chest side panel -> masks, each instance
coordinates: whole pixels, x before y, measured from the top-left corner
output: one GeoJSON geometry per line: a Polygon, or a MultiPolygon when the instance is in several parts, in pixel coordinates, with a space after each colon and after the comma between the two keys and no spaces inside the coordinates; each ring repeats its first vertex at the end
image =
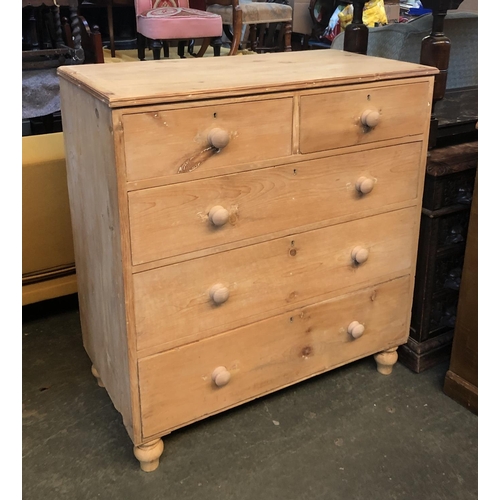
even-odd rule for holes
{"type": "Polygon", "coordinates": [[[132,436],[132,408],[129,375],[129,358],[124,290],[124,278],[122,264],[122,246],[118,200],[118,187],[115,169],[115,154],[111,114],[110,110],[95,98],[61,79],[60,88],[67,167],[67,173],[71,218],[73,232],[81,323],[84,346],[115,406],[122,415],[127,430],[132,436]]]}

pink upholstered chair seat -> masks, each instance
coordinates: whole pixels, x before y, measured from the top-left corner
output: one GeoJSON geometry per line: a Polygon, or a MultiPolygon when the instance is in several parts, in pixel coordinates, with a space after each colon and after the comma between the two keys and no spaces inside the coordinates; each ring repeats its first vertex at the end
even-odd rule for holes
{"type": "Polygon", "coordinates": [[[149,10],[137,15],[137,30],[149,39],[161,39],[165,37],[167,31],[169,39],[203,38],[214,37],[219,37],[222,32],[222,21],[220,16],[205,11],[183,7],[163,7],[149,10]]]}
{"type": "Polygon", "coordinates": [[[139,60],[145,61],[146,45],[153,50],[153,57],[156,61],[161,58],[161,49],[163,48],[165,58],[169,58],[169,41],[177,40],[179,58],[184,58],[184,49],[187,42],[189,46],[189,53],[195,57],[202,57],[209,45],[214,47],[214,56],[220,56],[221,38],[223,30],[221,16],[201,9],[191,9],[188,0],[134,0],[137,30],[137,47],[139,60]],[[196,38],[202,40],[201,47],[195,55],[193,49],[196,38]]]}

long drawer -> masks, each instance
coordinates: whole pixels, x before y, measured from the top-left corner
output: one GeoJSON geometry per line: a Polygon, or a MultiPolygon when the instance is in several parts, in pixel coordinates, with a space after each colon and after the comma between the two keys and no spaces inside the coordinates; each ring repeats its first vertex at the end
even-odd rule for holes
{"type": "Polygon", "coordinates": [[[394,203],[416,199],[420,178],[419,170],[422,142],[406,144],[302,162],[294,164],[202,180],[147,189],[129,193],[129,205],[132,257],[134,265],[273,233],[352,214],[353,218],[366,211],[380,209],[394,203]],[[358,182],[364,178],[365,184],[358,182]]]}
{"type": "Polygon", "coordinates": [[[360,286],[373,280],[382,280],[388,275],[406,274],[412,265],[418,219],[417,207],[412,207],[278,239],[134,274],[133,279],[137,342],[138,351],[154,348],[160,350],[177,346],[226,331],[267,316],[275,315],[347,287],[360,286]],[[366,260],[360,264],[353,261],[354,249],[365,251],[366,260]]]}
{"type": "Polygon", "coordinates": [[[192,165],[186,169],[194,168],[200,158],[204,161],[198,168],[213,171],[220,167],[276,158],[290,155],[292,150],[292,97],[284,97],[271,100],[229,103],[223,101],[198,107],[194,105],[188,108],[161,110],[154,109],[141,113],[127,114],[122,117],[123,125],[127,180],[132,181],[157,177],[180,176],[189,178],[189,172],[179,173],[179,168],[192,157],[192,165]],[[229,136],[229,142],[218,154],[206,155],[202,153],[210,144],[210,133],[215,130],[229,136]]]}
{"type": "Polygon", "coordinates": [[[284,314],[192,344],[139,360],[139,379],[143,438],[165,432],[319,373],[382,350],[404,343],[408,335],[408,304],[411,299],[410,280],[405,277],[284,314]],[[348,333],[348,327],[354,320],[364,326],[364,333],[356,339],[348,333]],[[213,373],[217,369],[217,376],[213,381],[213,373]]]}
{"type": "Polygon", "coordinates": [[[367,144],[383,140],[421,134],[427,130],[431,103],[430,87],[427,82],[386,86],[361,90],[333,91],[302,96],[300,103],[300,153],[308,153],[359,144],[367,144]],[[363,125],[362,119],[365,112],[372,113],[368,122],[372,127],[363,125]],[[422,107],[421,103],[427,98],[429,102],[428,108],[422,107]]]}

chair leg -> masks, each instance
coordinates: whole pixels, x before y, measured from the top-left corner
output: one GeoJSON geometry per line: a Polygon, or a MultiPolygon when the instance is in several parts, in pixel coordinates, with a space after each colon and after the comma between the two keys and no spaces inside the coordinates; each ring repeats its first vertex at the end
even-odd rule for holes
{"type": "Polygon", "coordinates": [[[231,26],[226,24],[223,24],[223,31],[226,36],[231,43],[233,40],[233,34],[231,28],[231,26]]]}
{"type": "Polygon", "coordinates": [[[257,47],[257,28],[255,24],[251,24],[250,27],[249,39],[250,45],[250,49],[255,52],[257,47]]]}
{"type": "Polygon", "coordinates": [[[285,44],[284,52],[288,52],[292,51],[291,42],[292,27],[292,23],[288,21],[285,25],[284,46],[285,44]]]}
{"type": "Polygon", "coordinates": [[[144,61],[145,59],[145,55],[146,39],[142,34],[138,33],[137,34],[137,44],[138,56],[139,60],[144,61]]]}
{"type": "Polygon", "coordinates": [[[195,55],[195,57],[203,57],[211,41],[210,38],[205,38],[202,40],[202,44],[199,50],[195,55]]]}
{"type": "Polygon", "coordinates": [[[220,37],[218,37],[214,39],[213,38],[212,45],[214,51],[214,55],[215,57],[219,57],[221,52],[222,42],[222,38],[220,37]]]}
{"type": "Polygon", "coordinates": [[[115,57],[116,52],[115,48],[114,27],[112,3],[110,3],[107,8],[108,26],[109,35],[110,39],[110,45],[111,57],[115,57]]]}
{"type": "Polygon", "coordinates": [[[263,53],[266,52],[266,33],[267,25],[264,23],[260,24],[259,23],[258,33],[257,37],[258,41],[254,50],[255,51],[259,53],[263,53]]]}
{"type": "Polygon", "coordinates": [[[178,56],[181,58],[185,58],[185,53],[186,41],[182,40],[178,42],[178,56]]]}
{"type": "Polygon", "coordinates": [[[287,23],[280,23],[280,27],[277,39],[277,44],[276,42],[277,50],[280,52],[285,50],[285,43],[284,39],[285,31],[285,24],[287,23]]]}
{"type": "Polygon", "coordinates": [[[267,27],[267,32],[264,32],[264,37],[262,45],[267,48],[268,48],[272,51],[279,51],[279,43],[277,43],[275,38],[277,27],[277,23],[270,23],[267,27]]]}
{"type": "Polygon", "coordinates": [[[169,44],[168,40],[164,40],[162,41],[164,56],[165,58],[169,58],[169,44]]]}
{"type": "Polygon", "coordinates": [[[242,33],[242,10],[236,9],[233,13],[233,38],[232,43],[229,54],[230,56],[236,54],[238,50],[240,44],[242,33]]]}
{"type": "Polygon", "coordinates": [[[160,60],[161,56],[162,42],[159,40],[153,40],[152,43],[153,59],[156,60],[160,60]]]}

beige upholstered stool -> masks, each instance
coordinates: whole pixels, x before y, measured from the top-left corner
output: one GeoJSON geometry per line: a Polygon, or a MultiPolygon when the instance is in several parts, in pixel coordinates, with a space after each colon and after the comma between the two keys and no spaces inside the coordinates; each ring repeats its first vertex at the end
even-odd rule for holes
{"type": "Polygon", "coordinates": [[[237,53],[240,43],[244,25],[249,25],[250,29],[249,37],[250,49],[257,52],[266,52],[291,51],[292,13],[292,6],[262,1],[240,0],[206,0],[207,12],[220,15],[224,26],[232,26],[232,43],[229,55],[233,55],[237,53]],[[257,25],[259,25],[259,32],[257,35],[257,25]],[[278,23],[281,29],[277,32],[278,23]]]}

